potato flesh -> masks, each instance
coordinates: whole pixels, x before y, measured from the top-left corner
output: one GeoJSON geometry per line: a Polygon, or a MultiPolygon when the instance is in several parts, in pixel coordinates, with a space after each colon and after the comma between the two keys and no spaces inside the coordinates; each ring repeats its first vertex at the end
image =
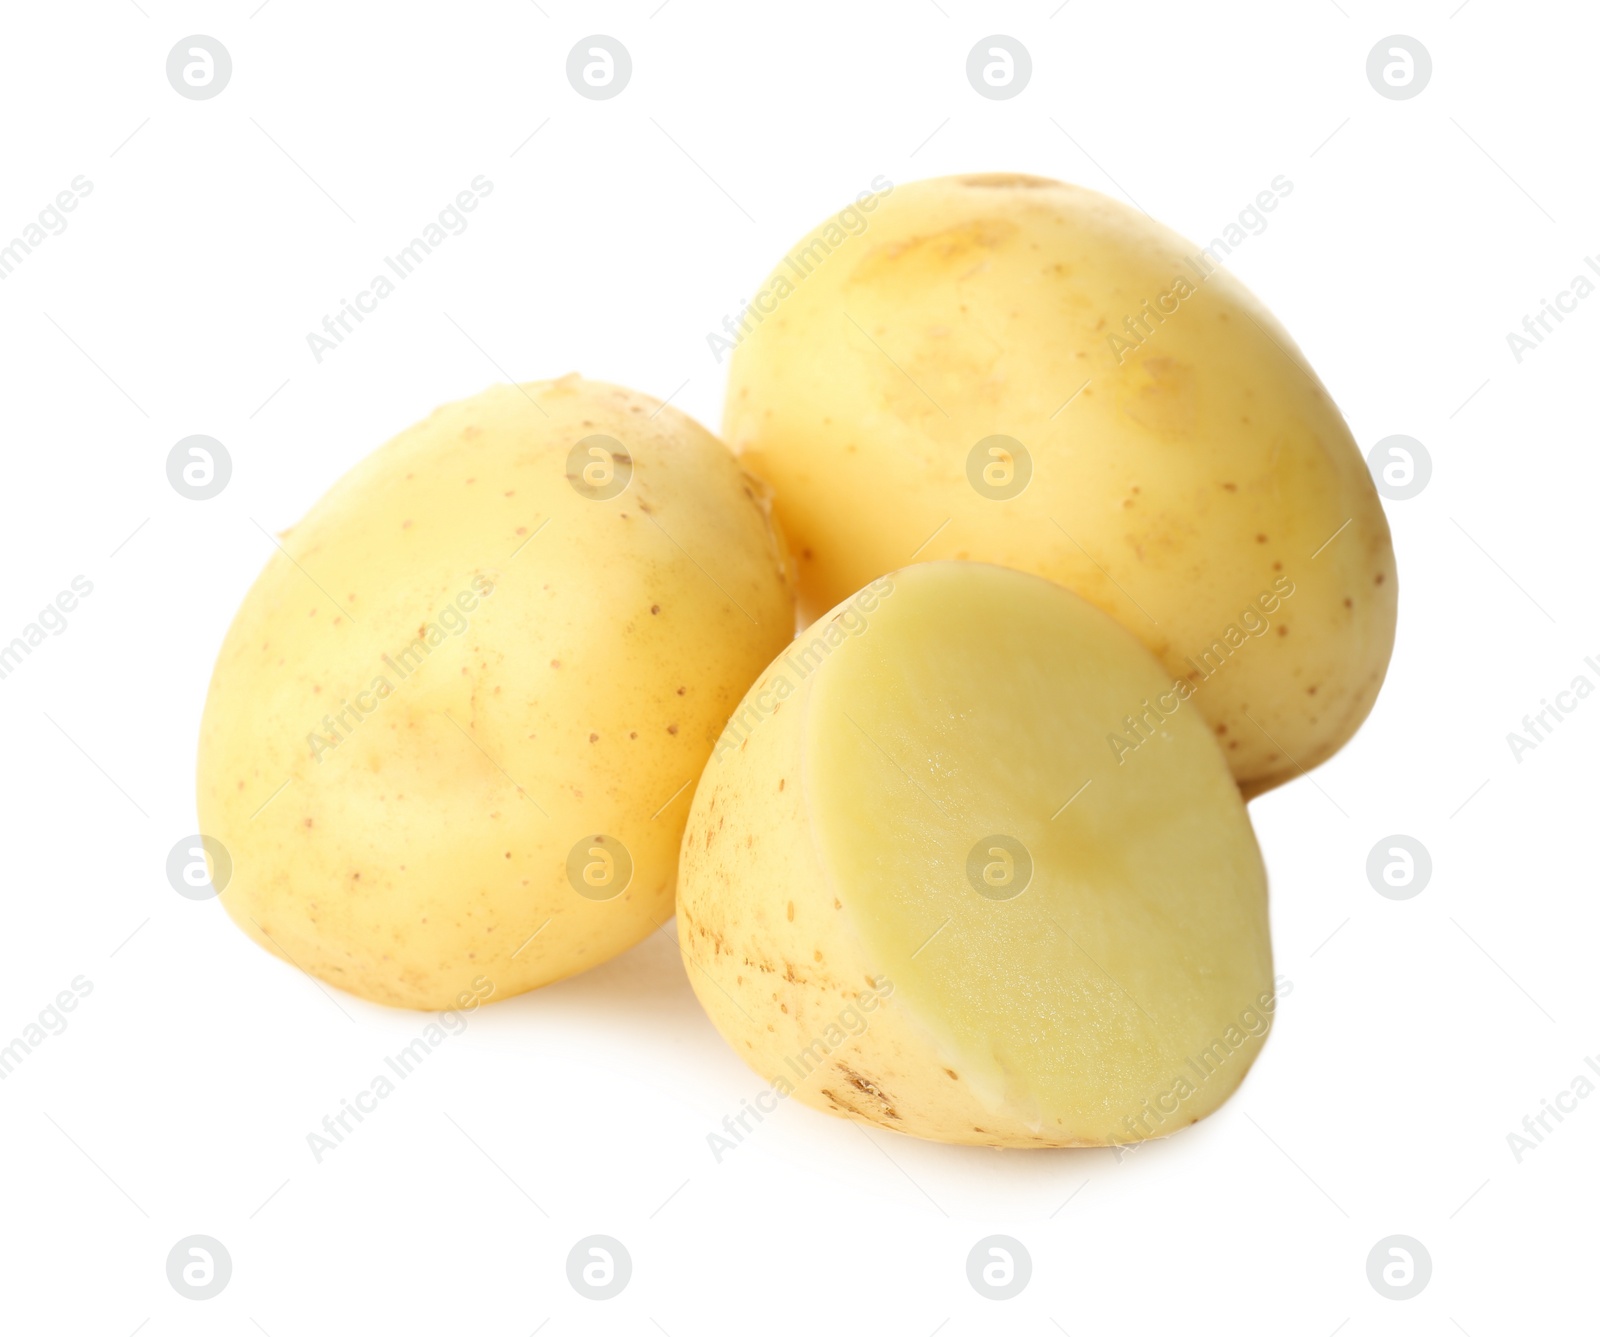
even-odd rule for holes
{"type": "Polygon", "coordinates": [[[1238,780],[1254,794],[1324,760],[1353,733],[1373,703],[1392,649],[1397,584],[1388,530],[1367,470],[1335,405],[1272,315],[1221,267],[1202,280],[1189,262],[1199,249],[1130,209],[1089,191],[1041,179],[976,177],[906,183],[879,201],[862,232],[843,241],[741,342],[732,359],[723,434],[744,461],[775,488],[781,521],[800,555],[802,614],[813,617],[881,574],[915,560],[962,558],[1016,567],[1064,584],[1127,625],[1177,678],[1191,679],[1238,780]],[[969,452],[994,434],[1015,438],[1031,457],[1027,488],[1006,500],[980,495],[969,480],[969,452]],[[1195,289],[1158,322],[1143,309],[1181,278],[1195,289]],[[1255,601],[1282,580],[1295,592],[1264,619],[1255,601]]]}
{"type": "Polygon", "coordinates": [[[1105,736],[1165,675],[1134,639],[1103,614],[1049,582],[984,564],[940,562],[896,572],[891,592],[733,757],[711,762],[687,830],[679,900],[680,936],[701,1001],[741,1053],[768,1077],[795,1080],[816,1038],[871,979],[892,988],[863,1031],[800,1082],[795,1097],[822,1108],[927,1138],[994,1145],[1099,1145],[1170,1133],[1217,1107],[1237,1085],[1260,1048],[1272,987],[1264,870],[1236,787],[1201,717],[1186,705],[1140,753],[1119,761],[1105,736]],[[1032,882],[1010,900],[979,894],[967,873],[971,851],[997,833],[1019,839],[1033,858],[1032,882]],[[1241,1021],[1245,1032],[1204,1080],[1188,1065],[1241,1021]],[[1157,1119],[1149,1111],[1186,1075],[1195,1089],[1157,1119]],[[804,791],[797,801],[786,781],[798,771],[804,791]]]}
{"type": "Polygon", "coordinates": [[[1270,987],[1264,876],[1254,838],[1219,752],[1195,714],[1176,718],[1147,754],[1117,760],[1105,737],[1140,700],[1163,685],[1161,670],[1129,636],[1094,609],[1039,582],[976,564],[903,574],[866,633],[844,648],[820,678],[810,709],[807,792],[823,857],[869,952],[902,996],[989,1097],[1076,1139],[1105,1131],[1104,1116],[1133,1109],[1270,987]],[[1008,900],[978,894],[968,877],[973,846],[998,833],[1017,838],[1033,858],[1027,889],[1008,900]]]}

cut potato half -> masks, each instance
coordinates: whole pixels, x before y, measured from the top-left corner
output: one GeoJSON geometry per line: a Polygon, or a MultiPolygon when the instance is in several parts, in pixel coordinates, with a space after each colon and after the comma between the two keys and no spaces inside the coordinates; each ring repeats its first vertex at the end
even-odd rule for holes
{"type": "Polygon", "coordinates": [[[941,562],[908,568],[876,582],[815,625],[769,668],[735,715],[700,784],[686,830],[679,889],[680,942],[698,995],[720,1030],[782,1097],[923,1138],[990,1145],[1106,1145],[1168,1134],[1212,1111],[1236,1088],[1259,1050],[1275,1006],[1264,871],[1244,806],[1222,754],[1197,710],[1183,704],[1132,753],[1109,743],[1172,680],[1129,632],[1075,595],[1038,577],[979,563],[941,562]]]}

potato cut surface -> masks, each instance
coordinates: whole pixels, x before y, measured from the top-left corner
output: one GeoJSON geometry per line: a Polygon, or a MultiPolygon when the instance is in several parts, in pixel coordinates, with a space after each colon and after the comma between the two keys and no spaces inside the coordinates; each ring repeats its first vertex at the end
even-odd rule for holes
{"type": "Polygon", "coordinates": [[[1192,703],[1179,706],[1134,754],[1115,751],[1107,738],[1171,683],[1157,661],[1110,618],[1048,581],[984,564],[936,563],[898,571],[869,614],[850,608],[817,624],[773,669],[793,676],[810,638],[834,622],[852,625],[776,713],[751,731],[745,748],[710,765],[686,837],[679,927],[702,1000],[757,1070],[792,1081],[807,1103],[924,1137],[1002,1145],[1104,1144],[1172,1133],[1215,1108],[1240,1081],[1259,1048],[1274,1006],[1264,869],[1240,797],[1221,753],[1192,703]],[[833,998],[814,1000],[813,988],[848,999],[868,981],[874,1008],[861,1035],[849,1035],[799,1080],[792,1053],[816,1054],[813,1034],[841,1012],[833,998]],[[804,828],[775,864],[764,863],[755,839],[764,824],[804,828]],[[745,864],[715,866],[714,851],[746,846],[756,851],[745,864]],[[760,1034],[776,1012],[780,1040],[760,1034]],[[705,858],[695,845],[718,822],[705,858]],[[796,772],[803,794],[787,801],[796,772]]]}

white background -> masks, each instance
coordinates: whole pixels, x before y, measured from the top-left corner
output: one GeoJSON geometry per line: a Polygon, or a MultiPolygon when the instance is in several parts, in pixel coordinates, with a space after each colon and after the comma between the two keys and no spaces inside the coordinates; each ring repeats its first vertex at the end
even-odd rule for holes
{"type": "Polygon", "coordinates": [[[735,2],[347,4],[101,0],[0,9],[0,245],[81,173],[93,192],[0,286],[3,641],[80,574],[94,591],[0,688],[6,869],[0,953],[0,1045],[81,974],[94,992],[0,1084],[0,1328],[23,1334],[550,1333],[1054,1333],[1511,1333],[1592,1330],[1600,1092],[1517,1162],[1506,1138],[1600,1054],[1594,808],[1598,697],[1517,762],[1505,735],[1600,656],[1594,585],[1596,299],[1518,365],[1504,337],[1600,250],[1592,7],[1485,0],[1206,3],[735,2]],[[502,380],[581,372],[665,396],[715,428],[724,377],[704,341],[795,239],[870,183],[980,169],[1056,175],[1127,199],[1205,243],[1281,173],[1295,191],[1229,263],[1285,322],[1345,412],[1363,451],[1393,432],[1423,440],[1435,471],[1419,498],[1387,504],[1401,572],[1400,633],[1385,692],[1359,736],[1331,763],[1251,805],[1272,881],[1277,968],[1294,982],[1262,1059],[1220,1114],[1118,1162],[1110,1151],[1002,1152],[932,1146],[785,1106],[718,1164],[706,1136],[761,1087],[699,1012],[668,931],[590,975],[483,1010],[321,1165],[305,1139],[427,1020],[327,992],[250,944],[215,903],[181,900],[165,879],[166,852],[193,829],[196,728],[215,651],[270,542],[358,458],[436,406],[502,380]],[[495,186],[469,224],[319,366],[305,337],[479,173],[495,186]],[[632,53],[633,81],[614,101],[585,101],[565,80],[566,52],[590,33],[614,34],[632,53]],[[1415,35],[1433,54],[1432,83],[1413,101],[1383,100],[1365,79],[1367,51],[1391,33],[1415,35]],[[964,77],[968,49],[994,31],[1027,44],[1033,82],[1011,101],[981,99],[964,77]],[[224,441],[235,473],[219,498],[192,503],[167,484],[166,452],[194,432],[224,441]],[[613,1301],[581,1299],[564,1276],[571,1244],[599,1232],[626,1243],[634,1278],[613,1301]],[[991,1232],[1022,1240],[1035,1264],[1027,1290],[998,1304],[968,1285],[967,1251],[991,1232]],[[223,41],[235,68],[220,97],[189,102],[166,82],[167,51],[193,32],[223,41]],[[227,1245],[234,1276],[215,1300],[180,1297],[164,1272],[173,1242],[201,1232],[227,1245]],[[1426,844],[1434,875],[1415,899],[1383,900],[1366,880],[1367,852],[1394,832],[1426,844]],[[1397,1303],[1367,1282],[1368,1250],[1397,1232],[1424,1242],[1434,1273],[1422,1295],[1397,1303]]]}

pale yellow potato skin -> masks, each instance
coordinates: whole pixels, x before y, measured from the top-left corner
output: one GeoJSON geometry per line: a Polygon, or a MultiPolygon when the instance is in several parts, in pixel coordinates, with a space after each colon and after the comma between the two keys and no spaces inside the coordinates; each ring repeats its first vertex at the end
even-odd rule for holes
{"type": "Polygon", "coordinates": [[[1179,678],[1188,678],[1243,790],[1252,796],[1326,759],[1353,734],[1372,706],[1392,652],[1398,586],[1387,523],[1365,464],[1340,413],[1285,331],[1245,288],[1220,267],[1203,280],[1184,261],[1200,249],[1130,208],[1080,187],[1026,176],[973,176],[913,182],[880,194],[855,233],[818,229],[775,269],[732,357],[723,434],[746,466],[769,482],[798,561],[802,617],[811,619],[875,577],[911,561],[957,558],[995,562],[1052,578],[1119,618],[1179,678]],[[1032,481],[1014,500],[991,501],[968,484],[968,455],[977,442],[997,433],[1019,440],[1032,458],[1032,481]],[[1241,614],[1284,577],[1295,591],[1262,632],[1241,624],[1241,614]],[[1237,640],[1214,673],[1191,662],[1228,637],[1237,640]],[[1146,321],[1147,335],[1123,324],[1130,315],[1146,321]],[[1146,318],[1164,294],[1171,313],[1146,318]],[[803,249],[821,234],[830,250],[803,249]]]}
{"type": "MultiPolygon", "coordinates": [[[[869,956],[842,902],[828,893],[829,877],[815,846],[801,779],[801,724],[812,683],[807,682],[739,743],[707,764],[684,838],[677,906],[677,933],[690,982],[709,1018],[763,1080],[795,1082],[792,1099],[832,1114],[937,1141],[973,1145],[1060,1145],[1025,1129],[1001,1125],[972,1085],[951,1076],[932,1035],[894,998],[893,985],[869,956]],[[789,1062],[830,1032],[840,1039],[822,1064],[801,1082],[789,1062]],[[852,1037],[853,1017],[864,1017],[869,1025],[852,1037]]],[[[776,665],[750,689],[760,693],[779,669],[776,665]]]]}
{"type": "Polygon", "coordinates": [[[684,415],[639,393],[575,377],[502,387],[441,408],[357,465],[287,533],[243,603],[218,656],[202,723],[198,771],[200,829],[228,847],[234,871],[220,898],[229,914],[260,945],[329,983],[380,1003],[433,1010],[520,993],[592,967],[636,943],[672,915],[678,847],[695,781],[732,706],[793,630],[793,591],[766,495],[717,440],[684,415]],[[608,901],[579,896],[567,876],[569,850],[600,833],[623,843],[634,861],[627,889],[608,901]],[[628,488],[608,501],[579,495],[569,480],[569,449],[596,432],[618,439],[632,460],[628,488]],[[439,645],[399,657],[432,624],[439,645]]]}
{"type": "MultiPolygon", "coordinates": [[[[911,989],[896,986],[887,957],[874,953],[826,856],[815,761],[808,760],[809,712],[834,661],[825,657],[809,673],[796,668],[796,655],[852,607],[865,611],[864,638],[874,637],[870,593],[934,578],[943,563],[918,565],[892,574],[823,617],[756,680],[705,768],[684,835],[677,896],[678,942],[693,989],[718,1030],[777,1095],[844,1118],[928,1140],[954,1144],[1021,1148],[1128,1145],[1173,1133],[1217,1110],[1238,1087],[1264,1042],[1264,1034],[1243,1042],[1235,1060],[1181,1103],[1181,1112],[1144,1125],[1128,1116],[1140,1107],[1114,1094],[1127,1078],[1107,1072],[1080,1094],[1084,1111],[1064,1131],[1059,1121],[1030,1117],[1030,1093],[1004,1090],[1008,1078],[988,1052],[959,1053],[919,1018],[911,989]]],[[[1252,837],[1240,871],[1259,908],[1241,921],[1254,945],[1228,964],[1228,977],[1251,983],[1231,993],[1227,1011],[1265,999],[1265,1018],[1274,1010],[1264,874],[1252,837]]],[[[1211,756],[1210,789],[1224,788],[1245,832],[1249,823],[1219,752],[1211,756]]],[[[957,762],[920,756],[908,765],[924,778],[957,762]]],[[[1221,962],[1197,963],[1203,990],[1217,990],[1221,962]]],[[[1099,783],[1139,784],[1137,764],[1128,762],[1125,777],[1108,756],[1115,779],[1102,775],[1099,783]]],[[[1041,1036],[1041,1042],[1076,1048],[1071,1026],[1041,1036]]],[[[1192,1006],[1198,1017],[1220,1001],[1215,996],[1192,1006]]],[[[862,824],[875,825],[870,803],[862,808],[862,824]]],[[[1144,828],[1135,825],[1122,835],[1137,842],[1144,828]]],[[[1073,1025],[1098,1024],[1087,1009],[1073,1025]]],[[[1186,1075],[1176,1053],[1168,1071],[1186,1075]]],[[[1172,946],[1164,940],[1151,949],[1165,954],[1172,946]]],[[[930,923],[940,913],[929,898],[930,923]]]]}

